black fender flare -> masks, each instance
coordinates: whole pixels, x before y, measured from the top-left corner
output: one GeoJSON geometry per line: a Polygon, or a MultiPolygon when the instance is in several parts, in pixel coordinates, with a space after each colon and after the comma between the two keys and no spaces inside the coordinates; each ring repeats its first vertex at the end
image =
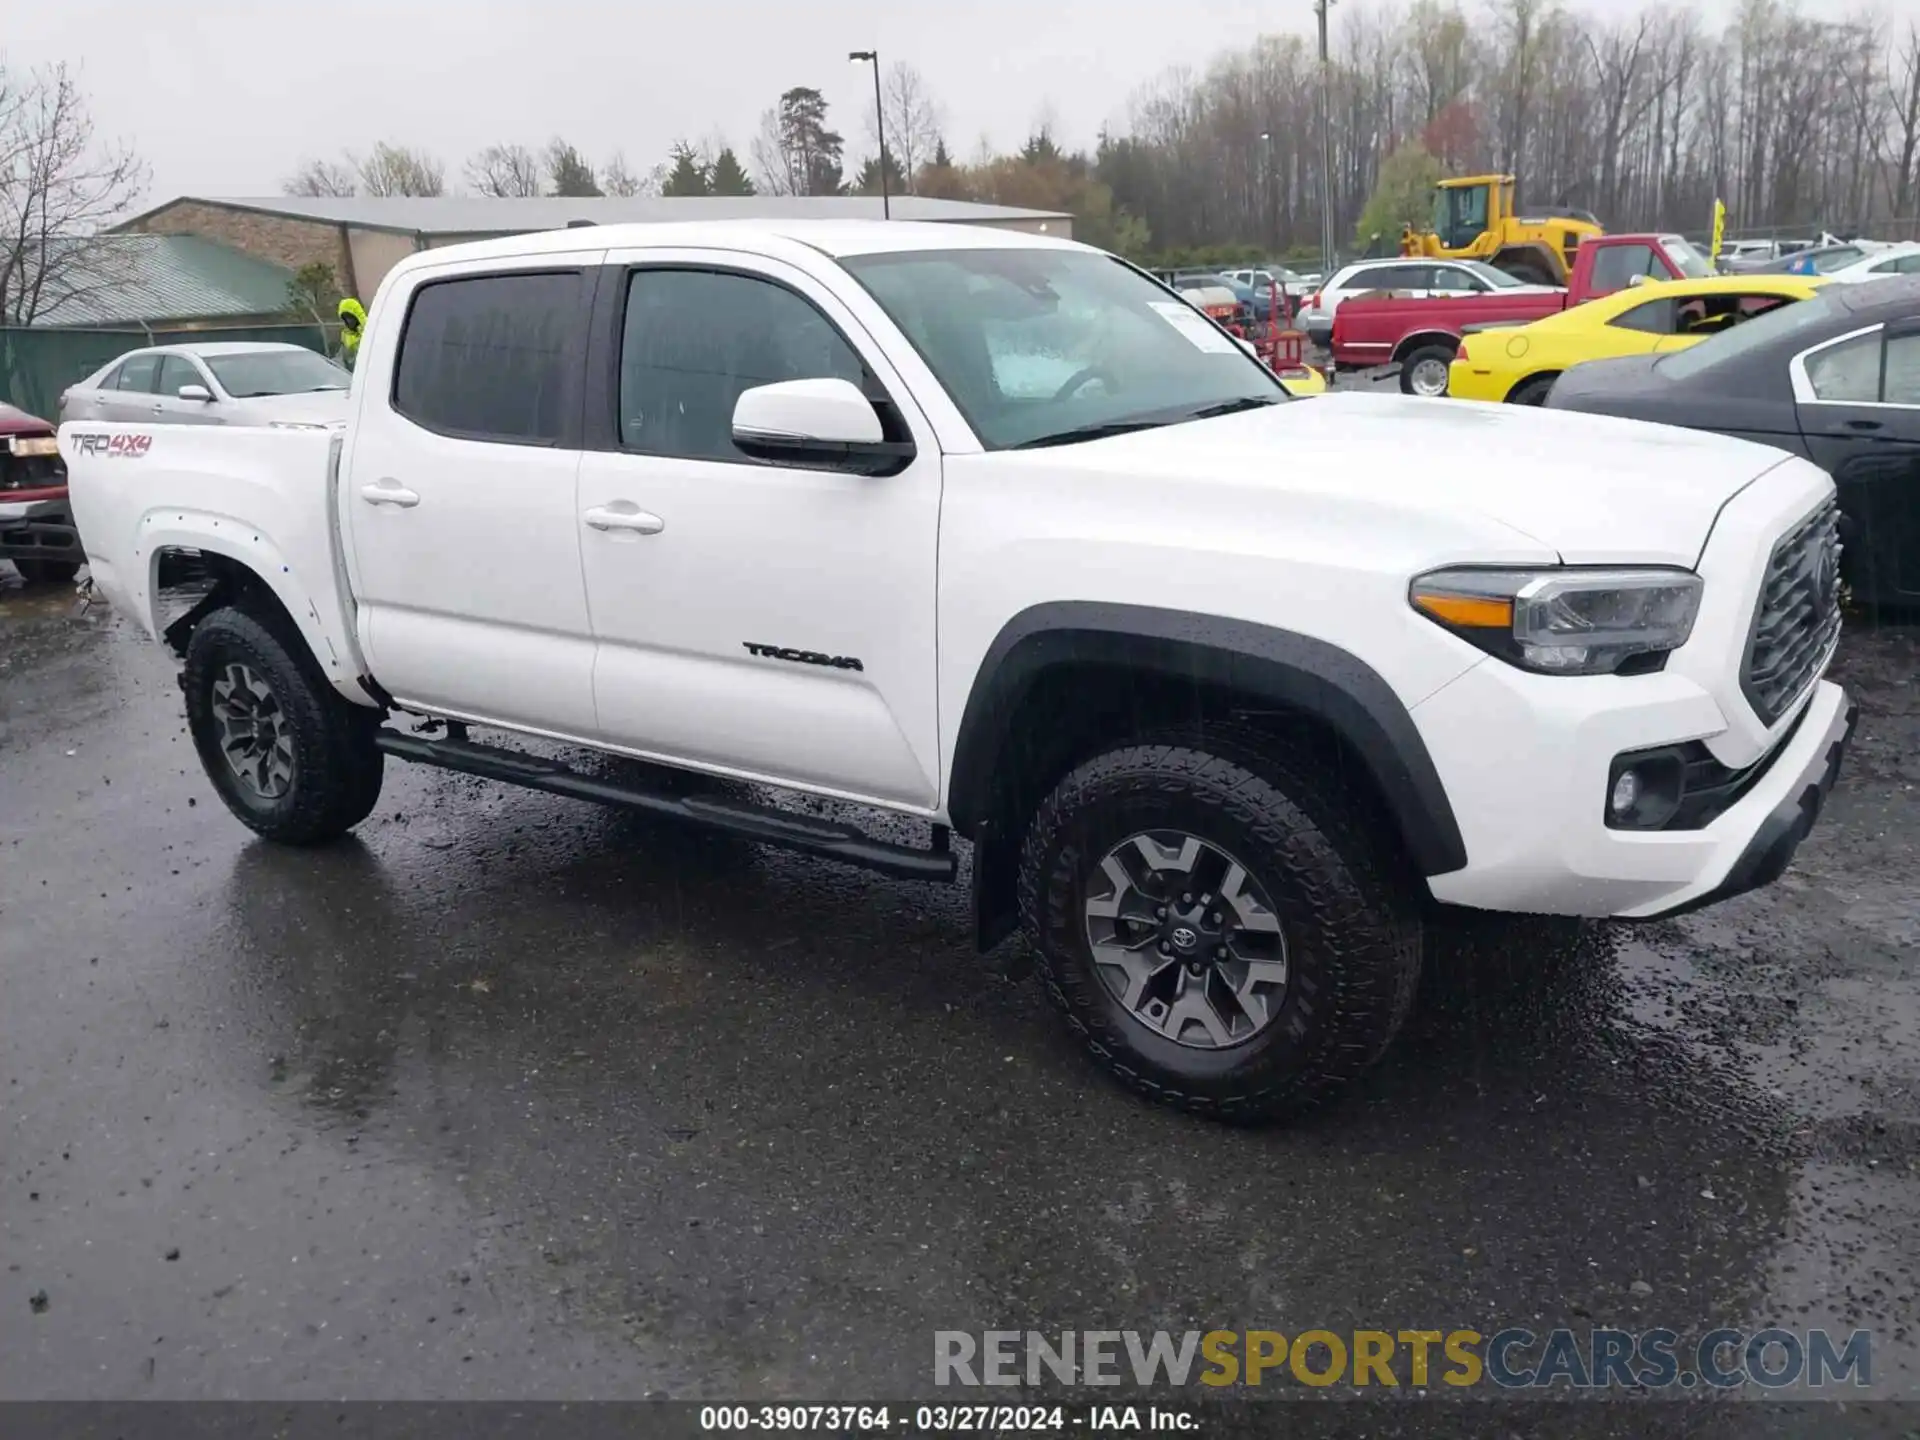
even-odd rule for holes
{"type": "Polygon", "coordinates": [[[1318,719],[1342,739],[1365,765],[1396,822],[1408,855],[1422,874],[1434,877],[1466,866],[1466,847],[1440,776],[1406,706],[1378,672],[1354,655],[1323,640],[1252,622],[1160,608],[1100,602],[1052,602],[1025,609],[1006,623],[984,655],[959,725],[946,807],[954,829],[976,838],[993,820],[995,770],[1014,717],[1034,683],[1052,666],[1099,662],[1224,687],[1318,719]]]}

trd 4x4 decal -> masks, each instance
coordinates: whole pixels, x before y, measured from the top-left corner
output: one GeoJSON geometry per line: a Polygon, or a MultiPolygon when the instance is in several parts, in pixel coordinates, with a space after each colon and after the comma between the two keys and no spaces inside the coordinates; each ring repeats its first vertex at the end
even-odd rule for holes
{"type": "Polygon", "coordinates": [[[153,435],[144,433],[118,433],[110,435],[94,433],[75,433],[69,436],[76,454],[126,458],[139,458],[145,455],[152,444],[153,435]]]}

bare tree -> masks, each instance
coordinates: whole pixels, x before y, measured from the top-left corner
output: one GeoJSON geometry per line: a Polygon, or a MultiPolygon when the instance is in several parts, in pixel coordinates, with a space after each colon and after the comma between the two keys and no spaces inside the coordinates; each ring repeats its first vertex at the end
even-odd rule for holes
{"type": "Polygon", "coordinates": [[[124,282],[113,245],[98,238],[99,230],[133,206],[147,184],[147,168],[130,149],[96,143],[93,120],[72,72],[63,63],[23,74],[0,65],[0,323],[26,325],[63,304],[124,282]]]}
{"type": "Polygon", "coordinates": [[[315,159],[302,161],[298,169],[282,183],[282,192],[288,195],[310,197],[345,197],[357,194],[358,182],[356,171],[351,165],[315,159]]]}
{"type": "Polygon", "coordinates": [[[1891,208],[1895,217],[1904,218],[1912,216],[1917,178],[1915,172],[1916,160],[1920,160],[1920,25],[1910,21],[1905,34],[1889,65],[1889,100],[1893,118],[1893,154],[1891,170],[1891,208]]]}
{"type": "Polygon", "coordinates": [[[631,169],[622,151],[615,151],[600,170],[600,184],[606,195],[623,198],[658,193],[658,182],[651,176],[637,176],[631,169]]]}
{"type": "MultiPolygon", "coordinates": [[[[906,61],[895,61],[884,79],[881,111],[885,121],[885,140],[889,158],[904,177],[909,194],[913,192],[919,170],[931,159],[941,139],[942,111],[917,69],[906,61]]],[[[876,117],[869,112],[866,124],[867,137],[877,143],[876,117]]]]}
{"type": "Polygon", "coordinates": [[[487,147],[468,159],[462,172],[466,184],[479,195],[495,198],[516,198],[538,196],[541,192],[541,162],[526,146],[517,144],[498,144],[487,147]]]}
{"type": "Polygon", "coordinates": [[[361,193],[372,196],[409,196],[436,197],[444,194],[444,169],[440,161],[424,151],[382,141],[365,157],[349,157],[357,174],[361,193]]]}

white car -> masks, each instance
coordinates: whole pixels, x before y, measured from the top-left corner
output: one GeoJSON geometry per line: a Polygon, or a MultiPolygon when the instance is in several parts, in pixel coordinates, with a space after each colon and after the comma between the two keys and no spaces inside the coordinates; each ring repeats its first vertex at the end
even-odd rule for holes
{"type": "Polygon", "coordinates": [[[1299,322],[1311,340],[1324,346],[1329,342],[1338,305],[1353,295],[1383,291],[1410,297],[1459,296],[1501,291],[1512,293],[1542,292],[1556,287],[1527,284],[1482,261],[1397,257],[1353,262],[1339,269],[1316,291],[1308,297],[1299,312],[1299,322]]]}
{"type": "Polygon", "coordinates": [[[1052,998],[1097,1062],[1146,1095],[1204,1113],[1261,1119],[1317,1101],[1373,1063],[1409,1013],[1434,906],[1581,916],[1663,917],[1769,883],[1788,863],[1833,783],[1855,709],[1824,673],[1840,630],[1834,483],[1810,461],[1710,434],[1542,410],[1351,394],[1297,402],[1231,337],[1122,260],[1064,239],[942,224],[762,221],[562,230],[418,252],[389,271],[370,312],[344,431],[68,423],[60,431],[75,516],[100,593],[181,654],[188,727],[214,789],[244,825],[285,844],[329,840],[369,815],[391,758],[667,817],[921,882],[958,878],[955,832],[971,843],[972,916],[983,947],[1024,925],[1052,998]],[[553,755],[551,741],[894,813],[891,822],[594,771],[553,755]],[[191,552],[214,587],[178,620],[160,605],[175,555],[191,552]],[[481,727],[545,738],[539,753],[477,739],[481,727]]]}
{"type": "Polygon", "coordinates": [[[58,420],[191,425],[263,425],[277,423],[341,423],[346,418],[350,373],[325,357],[292,343],[204,342],[145,348],[127,353],[61,394],[58,420]]]}
{"type": "Polygon", "coordinates": [[[1832,283],[1861,283],[1900,274],[1920,273],[1920,242],[1903,242],[1880,247],[1845,265],[1825,272],[1825,279],[1832,283]]]}

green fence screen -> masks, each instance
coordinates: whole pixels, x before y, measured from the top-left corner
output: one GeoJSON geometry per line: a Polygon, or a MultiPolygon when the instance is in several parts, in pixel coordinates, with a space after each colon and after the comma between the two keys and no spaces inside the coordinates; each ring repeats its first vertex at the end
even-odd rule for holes
{"type": "Polygon", "coordinates": [[[48,420],[57,420],[58,399],[62,391],[127,351],[155,345],[201,342],[251,341],[294,343],[326,354],[335,341],[336,328],[312,323],[222,328],[162,329],[121,328],[109,329],[0,327],[0,400],[48,420]]]}

